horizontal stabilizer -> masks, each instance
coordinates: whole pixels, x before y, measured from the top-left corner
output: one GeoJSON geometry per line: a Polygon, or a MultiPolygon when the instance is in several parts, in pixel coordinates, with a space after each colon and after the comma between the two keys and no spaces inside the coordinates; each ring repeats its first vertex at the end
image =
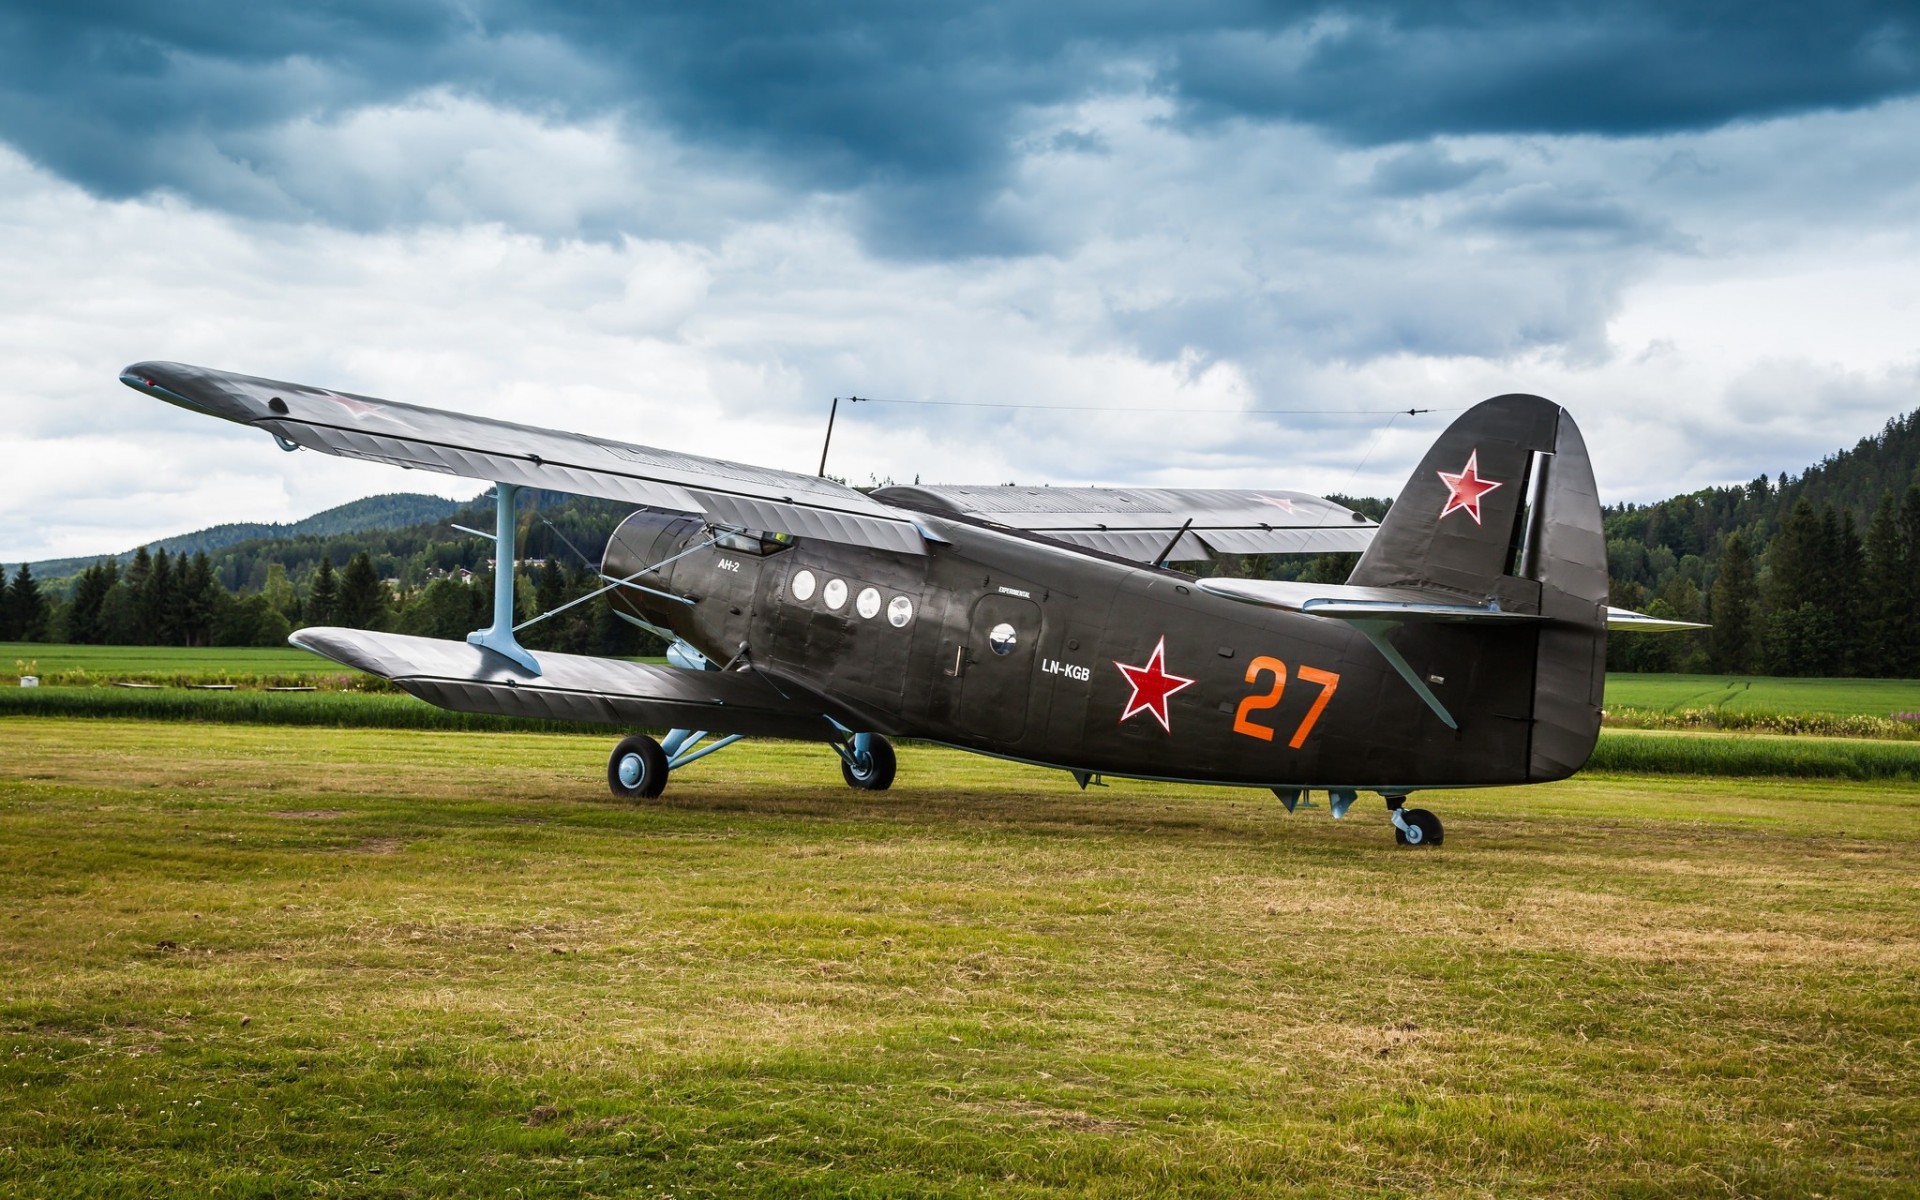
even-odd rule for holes
{"type": "Polygon", "coordinates": [[[1621,608],[1609,607],[1607,611],[1607,627],[1609,631],[1650,633],[1677,632],[1709,628],[1707,624],[1656,617],[1621,608]]]}
{"type": "Polygon", "coordinates": [[[970,517],[995,525],[1033,533],[1144,563],[1205,561],[1213,554],[1364,552],[1377,526],[1360,514],[1328,500],[1305,493],[1279,490],[997,486],[992,485],[890,486],[874,492],[875,499],[905,507],[970,517]]]}
{"type": "Polygon", "coordinates": [[[836,741],[840,731],[823,715],[820,704],[803,693],[788,694],[752,671],[696,671],[596,657],[538,652],[541,675],[531,674],[502,656],[468,643],[355,629],[318,627],[299,630],[288,639],[295,645],[351,667],[390,680],[420,699],[454,711],[644,728],[678,728],[817,741],[836,741]]]}
{"type": "Polygon", "coordinates": [[[1537,614],[1502,610],[1488,604],[1471,604],[1449,594],[1425,589],[1322,584],[1287,581],[1216,578],[1199,580],[1198,587],[1209,593],[1250,604],[1347,621],[1509,623],[1539,622],[1545,618],[1537,614]]]}
{"type": "Polygon", "coordinates": [[[926,552],[910,517],[832,480],[699,456],[170,362],[143,362],[127,367],[120,377],[128,386],[193,411],[260,428],[291,449],[303,447],[328,454],[503,483],[593,496],[669,510],[701,514],[717,524],[915,554],[926,552]]]}

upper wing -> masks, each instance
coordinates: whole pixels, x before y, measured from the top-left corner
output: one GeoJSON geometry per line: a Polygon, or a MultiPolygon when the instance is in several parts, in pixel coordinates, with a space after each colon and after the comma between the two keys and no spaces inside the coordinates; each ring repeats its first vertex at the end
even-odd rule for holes
{"type": "Polygon", "coordinates": [[[640,727],[678,728],[819,741],[834,741],[841,735],[814,697],[786,692],[755,671],[701,671],[542,651],[538,676],[504,658],[468,643],[354,629],[321,627],[299,630],[290,637],[293,644],[349,666],[388,679],[419,698],[454,711],[640,727]]]}
{"type": "Polygon", "coordinates": [[[1326,553],[1365,550],[1377,526],[1359,514],[1330,501],[1304,493],[1270,490],[975,486],[888,486],[873,493],[877,499],[923,510],[961,514],[1141,561],[1199,561],[1214,553],[1326,553]]]}
{"type": "Polygon", "coordinates": [[[142,362],[124,369],[120,379],[129,386],[185,408],[264,429],[284,442],[332,454],[510,484],[605,497],[660,508],[704,514],[717,523],[916,554],[926,551],[910,516],[831,480],[597,438],[174,363],[142,362]]]}

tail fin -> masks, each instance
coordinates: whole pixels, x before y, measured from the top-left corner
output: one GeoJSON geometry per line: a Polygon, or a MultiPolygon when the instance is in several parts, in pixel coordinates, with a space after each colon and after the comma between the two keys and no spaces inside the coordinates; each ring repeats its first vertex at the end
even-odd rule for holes
{"type": "Polygon", "coordinates": [[[1516,394],[1489,399],[1464,413],[1439,437],[1396,500],[1348,582],[1356,586],[1437,588],[1510,611],[1537,613],[1550,619],[1536,626],[1528,779],[1563,778],[1584,764],[1597,738],[1603,693],[1608,579],[1601,514],[1588,453],[1570,413],[1541,397],[1516,394]]]}

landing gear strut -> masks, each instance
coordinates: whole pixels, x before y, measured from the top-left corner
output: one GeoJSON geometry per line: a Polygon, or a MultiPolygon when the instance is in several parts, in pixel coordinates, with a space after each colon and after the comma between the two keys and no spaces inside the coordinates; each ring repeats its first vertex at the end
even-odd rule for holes
{"type": "Polygon", "coordinates": [[[1388,796],[1387,800],[1394,829],[1396,842],[1401,845],[1414,846],[1430,845],[1437,846],[1443,843],[1444,832],[1441,820],[1428,810],[1404,807],[1405,796],[1388,796]]]}

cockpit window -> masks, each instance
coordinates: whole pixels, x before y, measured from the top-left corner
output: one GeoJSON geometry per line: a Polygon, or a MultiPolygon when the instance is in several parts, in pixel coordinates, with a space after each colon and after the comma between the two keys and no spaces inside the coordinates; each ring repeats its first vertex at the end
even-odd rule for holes
{"type": "Polygon", "coordinates": [[[715,544],[720,548],[739,553],[757,556],[767,556],[788,548],[795,543],[791,534],[754,531],[722,531],[715,534],[715,544]]]}

